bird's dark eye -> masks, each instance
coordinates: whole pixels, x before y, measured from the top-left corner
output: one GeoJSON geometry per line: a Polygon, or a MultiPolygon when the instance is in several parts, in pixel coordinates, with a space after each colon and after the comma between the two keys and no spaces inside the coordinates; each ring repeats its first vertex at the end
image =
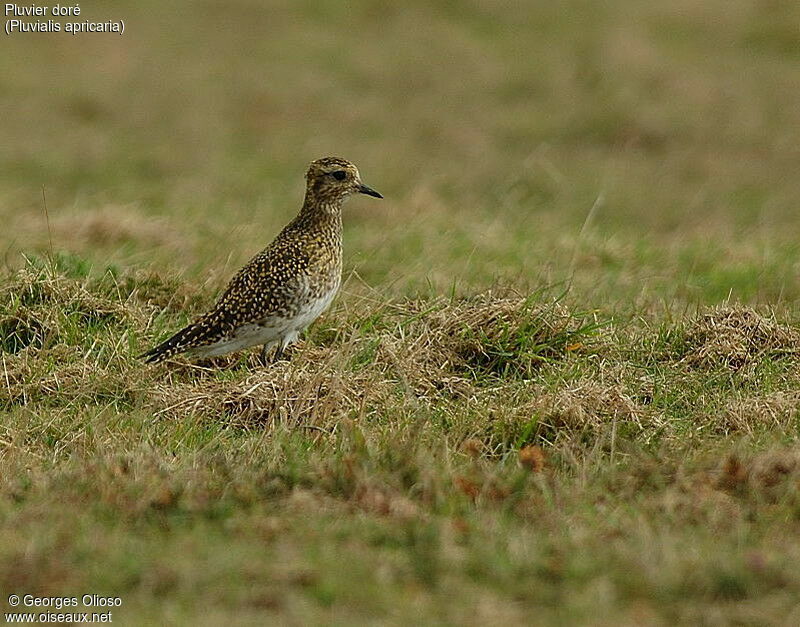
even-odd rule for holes
{"type": "Polygon", "coordinates": [[[342,170],[338,170],[331,173],[331,174],[335,179],[339,181],[343,181],[346,177],[346,172],[342,170]]]}

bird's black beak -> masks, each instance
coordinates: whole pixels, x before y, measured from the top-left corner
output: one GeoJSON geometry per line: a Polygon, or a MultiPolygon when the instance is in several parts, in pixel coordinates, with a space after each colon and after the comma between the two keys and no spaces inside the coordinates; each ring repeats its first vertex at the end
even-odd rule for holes
{"type": "Polygon", "coordinates": [[[380,193],[366,185],[360,184],[358,189],[359,193],[365,194],[371,196],[378,198],[384,198],[380,193]]]}

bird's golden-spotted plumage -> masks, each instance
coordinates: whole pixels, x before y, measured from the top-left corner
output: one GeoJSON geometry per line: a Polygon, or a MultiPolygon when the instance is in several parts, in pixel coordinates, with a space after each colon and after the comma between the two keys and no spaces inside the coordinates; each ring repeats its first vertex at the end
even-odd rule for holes
{"type": "Polygon", "coordinates": [[[213,309],[143,356],[148,362],[157,362],[183,352],[199,357],[210,357],[257,345],[263,345],[265,350],[278,343],[282,349],[292,342],[329,305],[340,285],[342,265],[342,203],[351,194],[362,193],[381,198],[380,194],[362,183],[357,168],[347,160],[336,157],[327,157],[312,162],[307,170],[305,200],[297,217],[285,227],[270,245],[256,256],[235,275],[213,309]]]}

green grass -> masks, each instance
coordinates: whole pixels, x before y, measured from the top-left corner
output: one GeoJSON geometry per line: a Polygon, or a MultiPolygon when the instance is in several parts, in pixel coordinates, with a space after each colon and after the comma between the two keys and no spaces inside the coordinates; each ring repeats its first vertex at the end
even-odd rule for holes
{"type": "Polygon", "coordinates": [[[382,2],[365,0],[351,3],[114,3],[82,8],[88,19],[126,19],[126,35],[5,36],[0,57],[0,214],[6,225],[0,296],[0,595],[120,595],[113,622],[124,624],[795,624],[800,586],[794,537],[800,529],[800,353],[797,147],[800,143],[798,5],[792,2],[618,3],[382,2]],[[208,307],[235,270],[270,239],[299,207],[305,165],[326,153],[351,158],[385,200],[354,199],[345,207],[345,283],[332,309],[308,332],[291,361],[264,367],[248,352],[207,363],[145,367],[134,357],[208,307]]]}

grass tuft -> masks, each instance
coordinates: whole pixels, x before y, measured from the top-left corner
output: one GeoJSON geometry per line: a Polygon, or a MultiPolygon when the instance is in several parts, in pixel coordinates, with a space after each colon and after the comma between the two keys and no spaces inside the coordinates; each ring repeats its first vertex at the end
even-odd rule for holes
{"type": "Polygon", "coordinates": [[[684,339],[686,351],[683,360],[692,368],[713,369],[725,366],[734,372],[749,368],[758,364],[763,360],[773,360],[800,352],[800,332],[776,321],[773,316],[765,317],[748,307],[720,307],[706,313],[693,322],[686,332],[684,339]]]}

